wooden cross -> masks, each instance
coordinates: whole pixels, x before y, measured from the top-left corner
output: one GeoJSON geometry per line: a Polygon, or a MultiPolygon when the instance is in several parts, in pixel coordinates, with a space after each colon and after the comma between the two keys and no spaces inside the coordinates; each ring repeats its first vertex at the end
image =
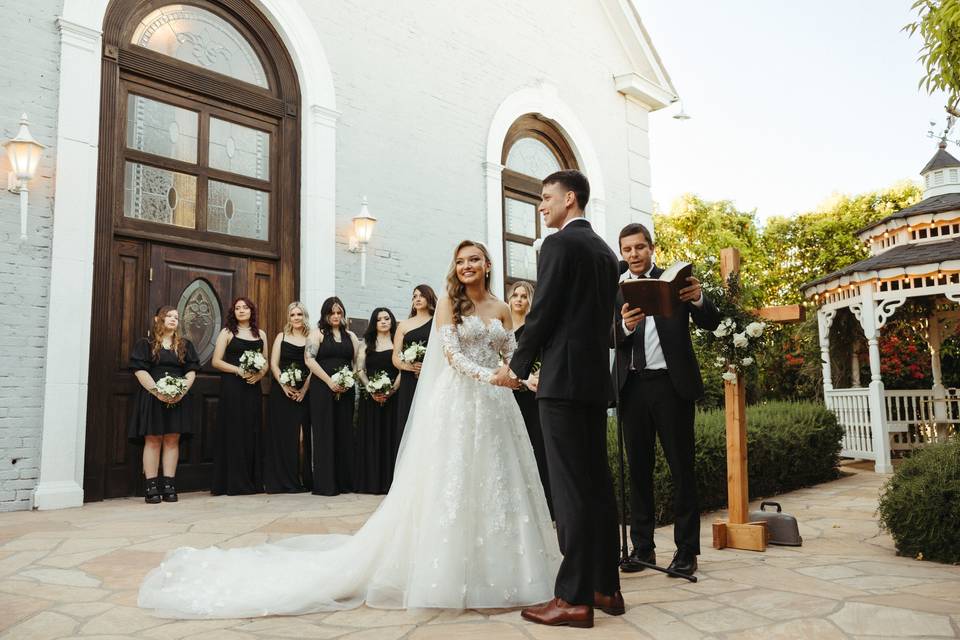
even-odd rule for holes
{"type": "MultiPolygon", "coordinates": [[[[719,549],[727,547],[746,550],[765,551],[767,543],[766,522],[749,522],[745,400],[745,390],[742,377],[738,371],[736,382],[724,381],[728,499],[728,522],[716,520],[713,524],[713,547],[719,549]]],[[[796,323],[804,319],[804,308],[800,305],[762,307],[756,312],[759,317],[769,322],[784,323],[796,323]]],[[[732,247],[721,250],[721,276],[726,285],[731,274],[740,272],[740,252],[732,247]]]]}

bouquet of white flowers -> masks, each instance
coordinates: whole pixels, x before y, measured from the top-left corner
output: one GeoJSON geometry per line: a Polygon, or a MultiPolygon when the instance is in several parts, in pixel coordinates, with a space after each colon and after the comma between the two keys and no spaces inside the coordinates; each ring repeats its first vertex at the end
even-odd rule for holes
{"type": "Polygon", "coordinates": [[[392,387],[393,383],[388,373],[384,371],[379,371],[369,379],[365,387],[366,392],[372,396],[372,395],[380,393],[385,393],[392,387]]]}
{"type": "Polygon", "coordinates": [[[261,351],[251,350],[246,350],[241,356],[239,360],[239,365],[242,371],[250,373],[258,373],[266,367],[267,362],[261,351]]]}
{"type": "MultiPolygon", "coordinates": [[[[331,380],[337,385],[346,389],[352,388],[355,384],[355,373],[349,365],[344,365],[333,374],[331,376],[331,380]]],[[[340,394],[336,394],[336,399],[340,399],[340,394]]]]}
{"type": "Polygon", "coordinates": [[[426,351],[426,347],[421,340],[417,342],[414,342],[401,351],[400,356],[401,361],[408,364],[414,364],[423,361],[426,351]]]}
{"type": "Polygon", "coordinates": [[[295,363],[291,363],[287,368],[282,371],[279,377],[280,383],[286,386],[294,387],[304,379],[304,375],[302,371],[295,363]]]}
{"type": "Polygon", "coordinates": [[[716,338],[724,339],[719,344],[722,355],[716,358],[716,366],[724,371],[720,376],[726,381],[736,385],[738,378],[738,373],[755,362],[754,354],[756,347],[756,339],[762,336],[766,327],[765,323],[758,321],[753,321],[746,323],[742,318],[739,322],[730,316],[723,319],[717,329],[712,332],[716,338]]]}
{"type": "Polygon", "coordinates": [[[156,381],[155,386],[157,392],[165,396],[178,398],[177,402],[169,403],[165,403],[168,408],[175,406],[179,401],[180,397],[185,393],[187,386],[187,382],[185,378],[172,376],[166,373],[163,377],[156,381]]]}

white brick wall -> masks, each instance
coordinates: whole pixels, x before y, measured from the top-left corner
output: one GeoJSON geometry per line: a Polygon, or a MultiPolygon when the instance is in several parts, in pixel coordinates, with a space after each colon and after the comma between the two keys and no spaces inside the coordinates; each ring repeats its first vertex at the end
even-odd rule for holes
{"type": "Polygon", "coordinates": [[[490,122],[499,104],[511,93],[545,80],[559,87],[559,97],[571,107],[591,136],[602,166],[606,186],[607,235],[613,235],[630,220],[650,221],[649,170],[646,114],[627,113],[639,108],[614,90],[613,76],[630,68],[597,0],[466,1],[372,2],[334,0],[301,0],[323,42],[334,75],[340,116],[337,137],[337,287],[351,317],[367,317],[371,309],[383,303],[404,316],[412,286],[422,281],[441,286],[454,244],[465,237],[486,239],[483,163],[490,122]],[[378,222],[367,259],[367,287],[359,287],[359,257],[346,251],[351,217],[357,214],[363,194],[378,222]],[[633,145],[628,158],[629,137],[633,145]]]}
{"type": "MultiPolygon", "coordinates": [[[[0,512],[30,508],[32,492],[39,473],[40,437],[44,373],[48,359],[56,367],[56,355],[46,352],[46,336],[53,195],[54,150],[51,146],[56,139],[59,38],[55,21],[61,2],[48,1],[42,2],[3,2],[3,20],[0,30],[4,52],[0,59],[0,143],[16,135],[21,112],[28,113],[31,134],[46,146],[35,180],[30,183],[28,239],[20,243],[19,196],[0,189],[0,351],[5,361],[0,370],[0,512]]],[[[0,157],[0,186],[5,187],[9,163],[6,157],[0,157]]]]}

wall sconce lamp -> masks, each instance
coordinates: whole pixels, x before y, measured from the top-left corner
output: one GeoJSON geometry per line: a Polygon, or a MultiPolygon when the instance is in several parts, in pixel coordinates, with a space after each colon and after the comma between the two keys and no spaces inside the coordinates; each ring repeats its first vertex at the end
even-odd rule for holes
{"type": "Polygon", "coordinates": [[[372,236],[377,219],[371,215],[368,208],[366,195],[362,199],[361,209],[358,215],[352,218],[353,232],[350,238],[349,251],[353,253],[359,253],[361,264],[361,287],[365,287],[366,257],[366,252],[367,246],[372,236]]]}
{"type": "Polygon", "coordinates": [[[29,131],[27,116],[24,112],[21,117],[19,130],[16,137],[6,142],[3,146],[9,159],[12,171],[8,173],[8,190],[13,193],[18,193],[20,197],[21,240],[25,240],[27,236],[28,192],[28,183],[35,175],[42,151],[46,147],[34,139],[29,131]]]}

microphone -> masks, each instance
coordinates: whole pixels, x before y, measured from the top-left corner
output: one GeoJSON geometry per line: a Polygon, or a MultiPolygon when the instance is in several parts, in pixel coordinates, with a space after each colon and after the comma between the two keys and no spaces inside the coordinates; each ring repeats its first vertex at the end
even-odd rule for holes
{"type": "Polygon", "coordinates": [[[618,275],[622,275],[623,274],[627,271],[629,267],[628,263],[624,260],[620,260],[618,264],[618,275]]]}

